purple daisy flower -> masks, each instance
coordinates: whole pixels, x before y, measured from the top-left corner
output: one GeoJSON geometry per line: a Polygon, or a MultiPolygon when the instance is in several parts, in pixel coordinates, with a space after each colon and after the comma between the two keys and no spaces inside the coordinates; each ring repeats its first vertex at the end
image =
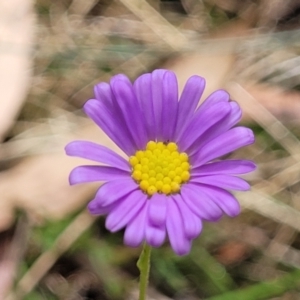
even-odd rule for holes
{"type": "Polygon", "coordinates": [[[66,154],[88,159],[104,164],[95,166],[79,166],[70,173],[70,183],[75,184],[87,182],[105,181],[88,206],[90,213],[99,215],[107,214],[106,226],[112,233],[125,227],[124,244],[135,247],[145,242],[154,247],[163,245],[167,235],[175,254],[182,255],[189,253],[192,241],[199,235],[202,229],[202,221],[218,221],[224,213],[231,217],[238,215],[240,211],[239,203],[230,191],[235,190],[245,191],[249,189],[249,184],[235,175],[251,172],[255,169],[255,164],[247,160],[217,160],[222,156],[254,142],[253,131],[244,127],[233,127],[241,118],[242,113],[238,104],[230,99],[229,94],[223,90],[218,90],[213,93],[198,107],[199,100],[204,90],[205,80],[198,76],[193,76],[188,80],[178,102],[178,86],[175,74],[167,70],[156,70],[138,77],[133,84],[125,75],[115,75],[109,83],[101,83],[95,86],[95,98],[85,102],[84,111],[113,141],[128,156],[127,160],[106,147],[88,141],[74,141],[66,146],[66,154]]]}

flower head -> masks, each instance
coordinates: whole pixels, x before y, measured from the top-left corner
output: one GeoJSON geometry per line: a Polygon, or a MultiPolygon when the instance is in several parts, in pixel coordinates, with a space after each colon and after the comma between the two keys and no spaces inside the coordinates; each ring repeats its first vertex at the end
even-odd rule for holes
{"type": "Polygon", "coordinates": [[[133,84],[123,75],[115,75],[109,83],[101,83],[95,86],[95,98],[85,102],[84,111],[113,141],[129,157],[125,159],[108,148],[91,142],[83,141],[73,141],[65,147],[68,155],[82,157],[104,164],[95,166],[80,166],[71,171],[70,184],[99,181],[105,182],[98,190],[93,200],[89,203],[88,208],[92,214],[107,214],[106,225],[107,229],[114,232],[126,227],[124,237],[125,244],[135,247],[144,241],[154,247],[159,247],[165,240],[167,235],[175,254],[182,255],[189,253],[192,241],[199,235],[202,229],[202,221],[218,221],[224,213],[233,218],[240,213],[240,205],[230,191],[235,190],[249,190],[248,183],[235,175],[247,173],[255,169],[254,163],[246,160],[219,160],[220,157],[254,142],[254,135],[250,129],[243,127],[232,127],[241,119],[241,110],[238,104],[230,99],[229,94],[223,90],[217,90],[198,106],[199,100],[204,90],[205,80],[197,75],[189,78],[179,99],[177,80],[173,72],[165,70],[156,70],[138,77],[133,84]]]}

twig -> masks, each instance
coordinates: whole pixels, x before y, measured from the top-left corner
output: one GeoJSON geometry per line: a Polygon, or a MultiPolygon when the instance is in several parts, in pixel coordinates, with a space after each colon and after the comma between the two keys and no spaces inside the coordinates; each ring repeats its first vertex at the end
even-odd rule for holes
{"type": "Polygon", "coordinates": [[[25,295],[31,292],[37,284],[45,275],[53,265],[59,257],[69,249],[72,245],[93,223],[96,219],[91,216],[86,210],[80,213],[58,237],[54,243],[52,247],[45,252],[41,254],[30,268],[24,275],[20,280],[17,285],[16,290],[10,294],[8,296],[5,300],[14,300],[21,299],[25,295]]]}

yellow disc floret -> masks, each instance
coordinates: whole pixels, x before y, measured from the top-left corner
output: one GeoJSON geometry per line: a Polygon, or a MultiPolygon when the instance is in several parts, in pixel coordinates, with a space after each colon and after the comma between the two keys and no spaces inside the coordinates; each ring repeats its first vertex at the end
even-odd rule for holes
{"type": "Polygon", "coordinates": [[[182,184],[187,182],[190,178],[190,167],[189,158],[187,154],[183,152],[182,153],[178,152],[178,148],[175,142],[166,143],[149,141],[144,151],[140,150],[135,153],[135,155],[129,158],[129,162],[132,168],[132,177],[139,185],[140,189],[150,196],[156,193],[163,193],[167,195],[179,192],[182,184]]]}

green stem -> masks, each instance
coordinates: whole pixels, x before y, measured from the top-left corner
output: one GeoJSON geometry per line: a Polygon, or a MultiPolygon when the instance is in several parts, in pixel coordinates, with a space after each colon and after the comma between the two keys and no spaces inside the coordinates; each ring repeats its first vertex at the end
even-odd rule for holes
{"type": "Polygon", "coordinates": [[[143,247],[142,251],[137,263],[137,267],[138,267],[140,271],[139,288],[139,300],[146,300],[147,287],[149,281],[150,263],[151,247],[145,243],[143,247]]]}

